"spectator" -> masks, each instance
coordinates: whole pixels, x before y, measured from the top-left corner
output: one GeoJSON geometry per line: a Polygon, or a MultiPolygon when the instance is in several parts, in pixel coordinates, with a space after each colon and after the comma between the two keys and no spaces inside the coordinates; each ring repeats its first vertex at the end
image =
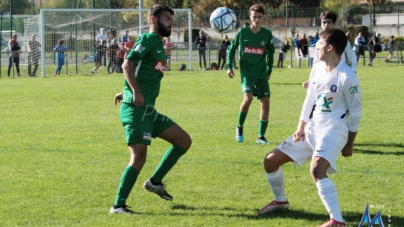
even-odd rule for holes
{"type": "Polygon", "coordinates": [[[64,45],[65,41],[63,39],[59,39],[57,42],[57,44],[54,49],[57,61],[57,64],[58,66],[53,76],[60,75],[61,69],[64,64],[65,57],[65,53],[67,50],[67,49],[64,45]]]}
{"type": "Polygon", "coordinates": [[[280,50],[278,59],[277,68],[283,68],[283,62],[286,56],[287,52],[290,48],[289,42],[286,40],[285,40],[280,50]]]}
{"type": "Polygon", "coordinates": [[[392,61],[391,60],[393,56],[393,55],[395,44],[394,37],[395,39],[394,35],[392,35],[390,40],[389,51],[390,53],[387,59],[386,58],[386,62],[392,61]]]}
{"type": "Polygon", "coordinates": [[[125,35],[122,35],[121,38],[121,42],[127,42],[128,40],[129,35],[127,34],[129,34],[129,30],[126,30],[126,31],[125,35]]]}
{"type": "Polygon", "coordinates": [[[109,60],[108,69],[108,73],[112,73],[115,71],[117,62],[117,54],[119,49],[119,45],[117,43],[117,39],[113,40],[109,47],[108,46],[107,56],[109,60]]]}
{"type": "Polygon", "coordinates": [[[133,47],[134,46],[134,42],[132,41],[130,36],[127,37],[127,42],[124,43],[125,58],[124,56],[125,59],[127,55],[133,47]]]}
{"type": "Polygon", "coordinates": [[[168,37],[165,39],[166,41],[164,45],[165,52],[166,56],[167,65],[165,66],[167,67],[166,70],[169,71],[171,70],[170,64],[171,62],[171,54],[173,49],[174,51],[175,46],[171,41],[170,43],[170,38],[168,37]]]}
{"type": "Polygon", "coordinates": [[[38,67],[38,63],[40,55],[40,52],[39,47],[41,46],[39,42],[35,40],[36,36],[33,34],[31,36],[31,40],[27,41],[28,60],[28,75],[31,76],[35,77],[36,72],[38,67]],[[33,72],[31,70],[32,65],[35,65],[33,72]]]}
{"type": "Polygon", "coordinates": [[[306,56],[308,52],[308,42],[305,34],[302,35],[304,36],[300,39],[300,43],[302,48],[303,57],[307,57],[306,56]]]}
{"type": "Polygon", "coordinates": [[[319,34],[317,31],[315,35],[313,38],[313,44],[315,45],[320,38],[319,39],[319,34]]]}
{"type": "Polygon", "coordinates": [[[197,46],[199,59],[199,63],[200,67],[199,70],[202,70],[202,61],[203,59],[204,66],[203,70],[205,70],[207,69],[206,64],[206,42],[207,40],[205,36],[203,35],[203,31],[201,30],[199,31],[199,35],[200,36],[196,37],[195,43],[197,46]]]}
{"type": "Polygon", "coordinates": [[[245,22],[244,27],[249,27],[251,25],[247,22],[245,22]]]}
{"type": "MultiPolygon", "coordinates": [[[[105,28],[100,28],[100,32],[98,36],[96,38],[97,43],[100,43],[101,44],[103,40],[107,41],[108,39],[107,32],[105,28]]],[[[106,65],[106,56],[105,53],[103,57],[102,55],[102,62],[105,67],[106,65]]]]}
{"type": "MultiPolygon", "coordinates": [[[[310,50],[308,50],[308,52],[307,57],[308,55],[307,66],[308,68],[312,68],[313,66],[314,55],[313,57],[311,53],[310,55],[310,50]]],[[[312,47],[316,44],[313,43],[313,38],[314,37],[310,36],[308,38],[308,48],[311,47],[312,47]]]]}
{"type": "Polygon", "coordinates": [[[117,65],[116,72],[119,73],[123,73],[122,66],[122,65],[124,61],[125,54],[126,54],[124,45],[125,43],[126,42],[121,42],[119,46],[119,49],[117,55],[117,65]]]}
{"type": "Polygon", "coordinates": [[[224,67],[226,63],[226,58],[227,50],[230,45],[230,41],[228,41],[228,36],[226,35],[224,35],[224,39],[221,43],[221,46],[218,52],[218,65],[219,69],[224,69],[224,67]],[[221,63],[222,61],[222,65],[221,63]]]}
{"type": "Polygon", "coordinates": [[[357,57],[357,61],[359,60],[359,56],[364,56],[364,49],[366,42],[365,38],[363,37],[362,32],[359,32],[357,37],[356,37],[354,42],[354,46],[353,48],[355,52],[357,57]]]}
{"type": "Polygon", "coordinates": [[[10,40],[8,44],[8,47],[11,52],[9,56],[9,62],[8,73],[8,77],[10,77],[11,67],[13,66],[13,62],[15,66],[18,74],[18,77],[21,77],[19,65],[20,65],[20,53],[21,47],[18,42],[17,40],[17,36],[15,33],[10,40]]]}
{"type": "Polygon", "coordinates": [[[302,50],[302,46],[300,42],[300,37],[298,33],[296,33],[295,36],[294,41],[294,45],[296,49],[297,47],[298,56],[301,56],[302,50]]]}
{"type": "Polygon", "coordinates": [[[105,57],[106,55],[107,48],[106,44],[107,42],[106,40],[102,40],[100,44],[95,48],[94,68],[91,72],[93,74],[95,73],[97,69],[101,67],[101,61],[104,55],[105,57]]]}
{"type": "Polygon", "coordinates": [[[377,32],[375,36],[374,36],[370,39],[368,44],[369,48],[369,59],[368,66],[373,66],[372,63],[372,62],[376,56],[377,51],[378,52],[381,52],[380,37],[381,36],[380,32],[377,32]]]}

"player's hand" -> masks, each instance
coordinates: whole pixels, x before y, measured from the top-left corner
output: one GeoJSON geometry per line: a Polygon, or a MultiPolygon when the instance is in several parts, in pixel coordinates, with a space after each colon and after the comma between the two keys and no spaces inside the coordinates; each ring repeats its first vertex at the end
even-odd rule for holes
{"type": "Polygon", "coordinates": [[[309,81],[306,81],[302,83],[302,86],[307,89],[309,86],[309,81]]]}
{"type": "Polygon", "coordinates": [[[352,156],[353,152],[353,144],[347,143],[344,147],[341,152],[342,156],[347,157],[348,157],[352,156]]]}
{"type": "Polygon", "coordinates": [[[227,71],[227,76],[230,78],[234,78],[234,71],[231,69],[227,71]]]}
{"type": "Polygon", "coordinates": [[[137,92],[133,93],[133,103],[137,106],[143,106],[144,104],[144,98],[141,92],[137,92]]]}
{"type": "Polygon", "coordinates": [[[298,128],[296,132],[293,135],[293,141],[296,142],[300,141],[304,142],[305,140],[305,135],[304,128],[298,128]]]}
{"type": "Polygon", "coordinates": [[[115,105],[116,105],[122,101],[123,97],[122,91],[121,93],[117,93],[114,98],[114,101],[115,105]]]}

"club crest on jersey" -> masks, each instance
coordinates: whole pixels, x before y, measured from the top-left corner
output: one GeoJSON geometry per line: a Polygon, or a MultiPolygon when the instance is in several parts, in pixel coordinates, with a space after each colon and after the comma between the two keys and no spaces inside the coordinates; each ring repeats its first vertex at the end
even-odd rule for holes
{"type": "Polygon", "coordinates": [[[134,50],[134,51],[139,53],[140,55],[146,48],[140,45],[137,45],[134,50]]]}
{"type": "Polygon", "coordinates": [[[350,94],[353,94],[358,92],[358,85],[354,86],[353,86],[349,88],[349,90],[350,94]]]}
{"type": "Polygon", "coordinates": [[[259,48],[255,47],[245,46],[243,51],[245,54],[249,54],[262,55],[264,54],[264,48],[259,48]]]}
{"type": "Polygon", "coordinates": [[[265,41],[261,41],[260,44],[260,46],[264,47],[266,44],[266,42],[265,41]]]}
{"type": "Polygon", "coordinates": [[[155,65],[154,68],[156,70],[162,73],[164,73],[165,65],[162,61],[158,60],[155,65]]]}
{"type": "Polygon", "coordinates": [[[332,85],[330,89],[331,92],[335,93],[337,90],[337,86],[336,85],[332,85]]]}

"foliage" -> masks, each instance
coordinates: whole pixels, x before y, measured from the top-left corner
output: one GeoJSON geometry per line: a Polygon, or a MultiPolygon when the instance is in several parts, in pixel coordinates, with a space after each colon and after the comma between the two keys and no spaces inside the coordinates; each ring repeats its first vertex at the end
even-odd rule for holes
{"type": "Polygon", "coordinates": [[[340,15],[341,19],[347,22],[347,24],[361,24],[362,22],[362,15],[367,13],[368,11],[367,9],[357,4],[349,4],[340,8],[340,15]]]}
{"type": "Polygon", "coordinates": [[[0,10],[4,12],[10,13],[10,1],[11,3],[11,7],[12,13],[13,15],[24,14],[25,10],[30,8],[33,5],[28,1],[30,0],[11,0],[13,1],[7,0],[0,0],[0,10]]]}
{"type": "Polygon", "coordinates": [[[390,0],[365,0],[365,2],[367,2],[372,9],[371,16],[371,18],[370,18],[373,25],[376,25],[377,19],[376,14],[377,16],[377,12],[376,9],[378,5],[383,5],[392,3],[392,1],[390,0]]]}

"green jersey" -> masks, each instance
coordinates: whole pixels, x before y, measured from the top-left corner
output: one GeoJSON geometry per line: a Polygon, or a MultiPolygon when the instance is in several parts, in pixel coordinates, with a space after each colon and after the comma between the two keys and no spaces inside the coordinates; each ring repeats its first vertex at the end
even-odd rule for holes
{"type": "Polygon", "coordinates": [[[257,79],[264,79],[271,74],[272,70],[274,50],[272,31],[262,27],[258,33],[253,33],[249,27],[245,27],[238,30],[230,46],[227,57],[227,69],[232,69],[233,67],[232,60],[235,56],[235,52],[238,46],[240,46],[240,72],[242,77],[247,77],[257,79]]]}
{"type": "MultiPolygon", "coordinates": [[[[139,85],[142,94],[144,98],[144,105],[154,105],[155,101],[159,94],[161,79],[162,79],[166,62],[166,56],[163,48],[162,41],[159,35],[152,33],[147,33],[140,36],[129,53],[126,58],[134,63],[135,71],[136,80],[139,85]]],[[[123,98],[122,102],[129,103],[133,103],[133,94],[131,88],[125,78],[123,93],[123,98]]]]}

